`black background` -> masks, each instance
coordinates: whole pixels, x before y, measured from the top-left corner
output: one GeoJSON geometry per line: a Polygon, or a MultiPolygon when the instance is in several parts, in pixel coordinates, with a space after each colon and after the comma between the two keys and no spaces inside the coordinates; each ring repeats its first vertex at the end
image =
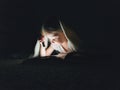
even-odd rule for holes
{"type": "MultiPolygon", "coordinates": [[[[0,6],[0,51],[1,55],[4,54],[6,55],[11,53],[26,52],[32,52],[35,44],[38,33],[41,27],[42,21],[48,16],[53,15],[60,16],[63,22],[75,30],[79,32],[80,38],[82,40],[84,40],[86,48],[87,48],[91,51],[96,52],[96,50],[103,52],[110,52],[111,50],[112,45],[110,44],[111,40],[111,32],[113,24],[111,14],[108,6],[107,6],[101,2],[93,1],[66,1],[47,1],[49,0],[38,1],[16,0],[18,1],[13,0],[9,1],[5,0],[7,1],[1,1],[0,6]]],[[[111,2],[109,5],[113,5],[111,2]]]]}
{"type": "Polygon", "coordinates": [[[0,57],[5,56],[5,57],[9,56],[13,54],[32,54],[36,40],[38,36],[38,33],[41,27],[42,21],[48,16],[53,15],[60,16],[62,21],[69,26],[79,33],[80,39],[84,41],[83,47],[88,54],[85,54],[86,57],[80,57],[79,63],[75,63],[73,59],[66,64],[61,64],[57,63],[55,64],[48,60],[46,62],[37,60],[36,59],[37,63],[32,60],[31,59],[32,63],[28,62],[29,63],[23,65],[19,64],[21,61],[17,59],[0,59],[0,85],[1,90],[14,90],[23,89],[28,90],[26,89],[33,90],[31,89],[42,90],[54,89],[61,90],[75,90],[78,88],[84,90],[88,89],[97,90],[107,90],[105,89],[114,90],[119,90],[120,77],[119,72],[119,59],[116,57],[119,57],[118,49],[119,45],[119,26],[120,22],[119,18],[120,14],[119,13],[119,9],[120,3],[117,1],[93,1],[89,0],[73,1],[62,1],[34,0],[28,0],[30,1],[24,0],[1,0],[0,3],[0,57]],[[72,60],[73,63],[69,64],[72,60]],[[115,59],[112,57],[115,56],[115,59]]]}

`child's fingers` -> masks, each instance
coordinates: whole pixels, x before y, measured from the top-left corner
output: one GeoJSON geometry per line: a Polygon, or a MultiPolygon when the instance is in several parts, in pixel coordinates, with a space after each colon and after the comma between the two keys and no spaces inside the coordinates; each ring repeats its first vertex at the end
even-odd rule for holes
{"type": "Polygon", "coordinates": [[[42,48],[43,46],[42,42],[41,41],[40,44],[42,48]]]}

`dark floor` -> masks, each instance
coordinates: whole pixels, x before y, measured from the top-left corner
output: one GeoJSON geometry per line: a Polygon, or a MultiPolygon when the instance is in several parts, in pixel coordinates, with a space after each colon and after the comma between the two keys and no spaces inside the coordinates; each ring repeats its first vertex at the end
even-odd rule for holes
{"type": "Polygon", "coordinates": [[[112,58],[106,58],[104,55],[104,58],[96,57],[91,55],[89,56],[77,56],[77,55],[73,57],[70,56],[68,57],[63,61],[53,57],[51,58],[46,58],[26,59],[11,59],[1,60],[0,76],[0,90],[120,90],[120,81],[119,75],[120,77],[119,71],[117,71],[117,64],[113,63],[111,59],[112,58]]]}

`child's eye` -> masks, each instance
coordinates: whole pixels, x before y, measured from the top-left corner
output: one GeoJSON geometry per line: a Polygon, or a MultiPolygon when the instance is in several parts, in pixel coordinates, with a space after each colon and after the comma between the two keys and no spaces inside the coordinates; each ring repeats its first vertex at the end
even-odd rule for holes
{"type": "Polygon", "coordinates": [[[55,33],[54,36],[58,36],[58,33],[55,33]]]}

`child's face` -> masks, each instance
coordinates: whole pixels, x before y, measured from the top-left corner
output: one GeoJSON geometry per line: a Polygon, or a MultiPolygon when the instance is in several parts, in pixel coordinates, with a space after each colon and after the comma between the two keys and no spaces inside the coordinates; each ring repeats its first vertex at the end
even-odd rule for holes
{"type": "Polygon", "coordinates": [[[53,43],[61,44],[66,40],[65,36],[62,31],[60,32],[56,32],[46,33],[46,35],[52,44],[53,43]]]}

